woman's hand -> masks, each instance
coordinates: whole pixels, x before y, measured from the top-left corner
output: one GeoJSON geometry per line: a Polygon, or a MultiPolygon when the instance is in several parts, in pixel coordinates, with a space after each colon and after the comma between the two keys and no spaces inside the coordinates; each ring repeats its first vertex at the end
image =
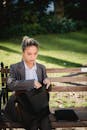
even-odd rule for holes
{"type": "Polygon", "coordinates": [[[42,84],[39,82],[35,80],[34,83],[34,88],[38,89],[42,87],[42,84]]]}
{"type": "Polygon", "coordinates": [[[43,80],[43,82],[46,86],[46,89],[48,89],[51,83],[49,79],[47,78],[43,80]]]}

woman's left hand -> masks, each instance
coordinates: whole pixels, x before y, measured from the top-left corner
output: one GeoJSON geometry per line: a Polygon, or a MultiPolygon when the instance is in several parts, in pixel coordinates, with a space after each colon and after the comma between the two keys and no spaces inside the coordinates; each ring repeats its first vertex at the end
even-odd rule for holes
{"type": "Polygon", "coordinates": [[[51,83],[49,79],[47,78],[43,80],[43,82],[46,86],[46,89],[48,89],[51,83]]]}

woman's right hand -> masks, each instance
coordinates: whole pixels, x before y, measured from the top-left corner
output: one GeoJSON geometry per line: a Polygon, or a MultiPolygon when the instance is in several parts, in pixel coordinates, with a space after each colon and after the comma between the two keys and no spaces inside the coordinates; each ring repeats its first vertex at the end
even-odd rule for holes
{"type": "Polygon", "coordinates": [[[35,80],[34,83],[34,88],[38,89],[42,87],[42,84],[39,82],[35,80]]]}

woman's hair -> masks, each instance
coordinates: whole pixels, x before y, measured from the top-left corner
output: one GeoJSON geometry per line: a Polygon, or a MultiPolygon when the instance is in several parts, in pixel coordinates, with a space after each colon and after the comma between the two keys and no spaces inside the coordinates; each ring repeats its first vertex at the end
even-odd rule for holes
{"type": "Polygon", "coordinates": [[[34,46],[38,48],[39,48],[39,44],[35,39],[31,38],[27,37],[29,36],[24,36],[22,42],[21,46],[22,48],[23,53],[27,47],[34,46]]]}

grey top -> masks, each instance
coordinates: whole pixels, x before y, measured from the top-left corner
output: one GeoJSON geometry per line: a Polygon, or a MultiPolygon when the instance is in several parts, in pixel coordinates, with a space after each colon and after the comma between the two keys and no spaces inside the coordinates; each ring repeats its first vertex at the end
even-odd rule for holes
{"type": "Polygon", "coordinates": [[[32,68],[29,68],[25,62],[24,61],[25,71],[25,80],[33,79],[37,81],[38,81],[37,72],[36,74],[37,69],[36,62],[32,68]]]}

